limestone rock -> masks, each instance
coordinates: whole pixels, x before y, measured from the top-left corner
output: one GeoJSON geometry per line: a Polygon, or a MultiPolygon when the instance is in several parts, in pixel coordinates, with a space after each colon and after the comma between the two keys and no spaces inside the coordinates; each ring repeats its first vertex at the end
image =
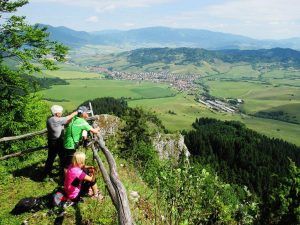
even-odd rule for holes
{"type": "MultiPolygon", "coordinates": [[[[171,134],[155,133],[152,138],[152,143],[159,155],[160,159],[165,160],[163,159],[178,161],[180,155],[183,154],[187,159],[190,155],[190,154],[184,142],[184,137],[180,134],[171,134]]],[[[121,123],[120,118],[112,115],[104,114],[100,114],[102,115],[97,115],[93,118],[97,118],[93,121],[100,127],[100,133],[104,139],[111,135],[115,135],[121,123]]]]}
{"type": "Polygon", "coordinates": [[[190,154],[184,142],[184,137],[180,134],[164,134],[158,133],[154,139],[153,140],[153,144],[159,155],[160,159],[173,159],[177,162],[181,154],[184,154],[187,159],[190,155],[190,154]]]}
{"type": "Polygon", "coordinates": [[[96,121],[95,119],[95,123],[100,127],[100,134],[104,137],[102,138],[107,138],[107,136],[112,135],[114,135],[118,129],[120,122],[120,118],[112,115],[106,114],[100,114],[102,115],[98,115],[96,121]]]}

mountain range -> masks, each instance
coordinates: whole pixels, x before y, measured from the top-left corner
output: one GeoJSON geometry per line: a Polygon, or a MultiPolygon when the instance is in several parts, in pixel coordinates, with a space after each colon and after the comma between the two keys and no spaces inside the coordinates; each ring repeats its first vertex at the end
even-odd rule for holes
{"type": "Polygon", "coordinates": [[[127,31],[115,30],[107,30],[94,32],[76,31],[66,27],[55,27],[48,25],[40,25],[47,27],[50,34],[50,39],[61,42],[73,48],[80,47],[86,45],[129,46],[133,46],[134,48],[149,47],[183,47],[202,48],[211,50],[234,49],[247,50],[255,49],[288,48],[300,50],[300,38],[294,38],[279,40],[260,40],[251,38],[244,36],[199,29],[187,29],[163,27],[152,27],[128,30],[127,31]]]}

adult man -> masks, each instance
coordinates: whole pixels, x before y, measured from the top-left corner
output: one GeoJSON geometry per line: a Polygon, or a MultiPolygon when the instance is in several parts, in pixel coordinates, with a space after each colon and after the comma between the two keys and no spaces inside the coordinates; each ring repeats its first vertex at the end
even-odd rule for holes
{"type": "Polygon", "coordinates": [[[56,155],[58,155],[60,159],[60,163],[61,173],[63,170],[64,161],[65,159],[63,145],[64,129],[64,125],[65,125],[70,122],[71,119],[76,115],[77,115],[77,112],[73,112],[73,113],[65,117],[62,117],[63,107],[58,105],[54,105],[51,107],[52,117],[48,118],[47,122],[48,138],[48,157],[46,161],[45,167],[43,175],[46,176],[50,174],[52,170],[53,166],[53,163],[55,159],[56,155]]]}
{"type": "Polygon", "coordinates": [[[89,131],[93,133],[98,133],[99,131],[99,126],[98,128],[94,128],[88,124],[86,120],[84,119],[88,118],[88,108],[84,106],[80,106],[77,111],[78,115],[74,117],[67,127],[66,129],[64,143],[65,153],[66,157],[65,164],[65,170],[71,163],[71,161],[80,140],[81,140],[83,132],[85,131],[89,131]]]}

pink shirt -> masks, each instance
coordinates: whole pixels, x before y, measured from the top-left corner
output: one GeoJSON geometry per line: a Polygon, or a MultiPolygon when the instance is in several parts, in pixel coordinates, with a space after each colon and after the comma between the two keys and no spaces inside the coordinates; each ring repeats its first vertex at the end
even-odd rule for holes
{"type": "Polygon", "coordinates": [[[71,199],[75,199],[78,195],[79,194],[82,182],[84,179],[86,175],[81,168],[76,166],[76,167],[71,165],[68,169],[66,175],[64,183],[64,188],[67,198],[71,199]]]}

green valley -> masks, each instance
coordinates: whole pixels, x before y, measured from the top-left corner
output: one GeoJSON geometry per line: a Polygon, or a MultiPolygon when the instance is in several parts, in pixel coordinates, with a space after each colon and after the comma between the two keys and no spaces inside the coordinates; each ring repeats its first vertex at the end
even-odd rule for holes
{"type": "MultiPolygon", "coordinates": [[[[50,100],[49,104],[59,103],[69,110],[75,109],[81,102],[99,97],[111,96],[117,98],[125,98],[130,106],[146,108],[156,112],[167,128],[172,131],[190,129],[193,121],[198,117],[210,117],[225,120],[238,120],[244,123],[250,128],[271,137],[280,138],[292,143],[300,145],[297,134],[300,132],[299,115],[300,92],[296,85],[300,77],[299,70],[274,68],[268,64],[259,64],[255,66],[247,63],[239,63],[231,64],[218,61],[213,63],[203,62],[200,66],[196,67],[198,71],[196,82],[200,84],[197,91],[192,95],[182,92],[170,87],[169,83],[155,83],[150,81],[136,80],[105,80],[103,73],[90,72],[74,65],[63,66],[62,71],[49,72],[45,71],[46,76],[58,77],[69,82],[69,85],[56,85],[49,89],[41,91],[45,98],[50,100]],[[208,108],[198,102],[195,96],[199,96],[204,93],[203,86],[207,88],[209,94],[220,99],[240,98],[245,102],[239,106],[243,114],[218,112],[208,108]],[[275,118],[272,112],[283,112],[275,118]]],[[[147,65],[134,69],[135,73],[146,71],[157,66],[157,71],[162,71],[165,66],[173,67],[169,64],[164,64],[159,65],[155,63],[147,65]]],[[[125,63],[120,69],[127,65],[129,75],[132,70],[126,63],[125,58],[121,59],[106,55],[105,57],[111,57],[111,66],[116,69],[121,62],[125,63]]],[[[183,75],[190,76],[190,64],[185,67],[181,65],[183,75]]],[[[173,64],[175,71],[177,67],[173,64]]]]}

